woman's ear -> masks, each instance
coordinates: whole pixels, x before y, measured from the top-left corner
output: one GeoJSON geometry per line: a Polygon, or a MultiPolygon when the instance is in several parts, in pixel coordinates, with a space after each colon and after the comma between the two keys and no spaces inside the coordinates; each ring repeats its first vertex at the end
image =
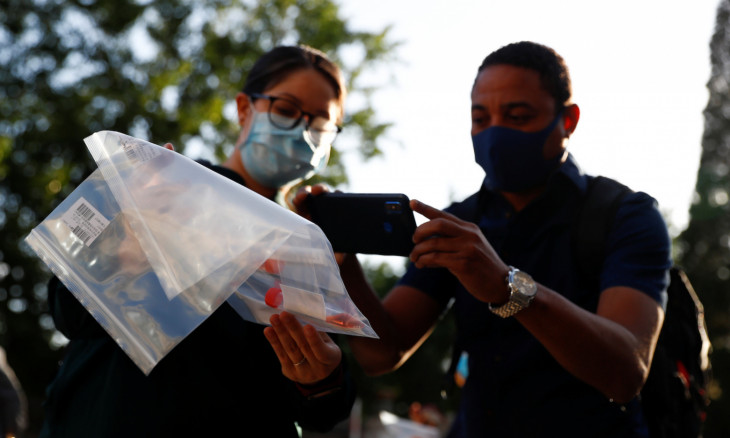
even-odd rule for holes
{"type": "Polygon", "coordinates": [[[243,128],[245,122],[250,113],[251,102],[247,94],[240,92],[235,96],[238,118],[239,127],[243,128]]]}
{"type": "Polygon", "coordinates": [[[580,116],[580,110],[577,104],[571,104],[564,109],[563,112],[564,117],[563,118],[565,137],[569,137],[573,133],[577,126],[580,116]]]}

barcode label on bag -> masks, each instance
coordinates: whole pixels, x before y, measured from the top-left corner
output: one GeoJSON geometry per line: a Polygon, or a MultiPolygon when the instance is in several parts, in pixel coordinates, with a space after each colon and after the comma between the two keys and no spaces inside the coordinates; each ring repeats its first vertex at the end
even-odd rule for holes
{"type": "Polygon", "coordinates": [[[107,219],[86,200],[82,197],[73,204],[71,208],[62,215],[61,219],[72,231],[74,235],[84,242],[85,246],[90,246],[93,241],[97,238],[110,223],[107,219]]]}
{"type": "Polygon", "coordinates": [[[159,147],[154,146],[150,146],[146,144],[139,142],[127,140],[122,140],[121,146],[128,160],[134,163],[143,163],[152,159],[160,155],[159,147]]]}

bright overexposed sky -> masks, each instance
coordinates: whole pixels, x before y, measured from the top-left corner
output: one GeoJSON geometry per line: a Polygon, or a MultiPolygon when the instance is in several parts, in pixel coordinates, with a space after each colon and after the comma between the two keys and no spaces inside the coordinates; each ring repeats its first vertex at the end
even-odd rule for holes
{"type": "Polygon", "coordinates": [[[403,42],[396,52],[401,61],[367,76],[368,84],[381,85],[373,100],[378,121],[394,123],[381,143],[385,155],[364,163],[354,151],[356,144],[345,136],[338,140],[338,148],[343,149],[351,183],[341,190],[356,192],[399,192],[441,208],[478,190],[484,173],[474,161],[470,135],[470,90],[479,64],[488,53],[506,44],[527,39],[550,46],[566,59],[573,82],[574,101],[581,107],[581,119],[568,147],[586,173],[607,175],[656,198],[675,235],[686,226],[700,157],[704,110],[708,97],[706,86],[710,73],[709,46],[719,0],[616,0],[612,2],[533,0],[529,1],[463,0],[436,1],[412,0],[341,0],[341,12],[353,29],[376,30],[392,25],[391,38],[403,42]]]}

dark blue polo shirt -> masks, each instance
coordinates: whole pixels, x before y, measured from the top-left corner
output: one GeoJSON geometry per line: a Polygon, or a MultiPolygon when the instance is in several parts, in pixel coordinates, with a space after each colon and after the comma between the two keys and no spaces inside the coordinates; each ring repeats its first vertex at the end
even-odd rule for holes
{"type": "MultiPolygon", "coordinates": [[[[400,283],[417,288],[445,306],[453,297],[458,336],[457,346],[469,354],[469,376],[462,393],[461,407],[455,426],[463,437],[637,437],[646,435],[638,400],[622,406],[612,402],[594,388],[578,380],[563,369],[537,340],[513,318],[503,319],[491,313],[486,304],[471,296],[446,269],[420,269],[410,266],[400,283]]],[[[596,312],[600,291],[613,286],[626,286],[641,290],[665,307],[668,269],[671,265],[669,234],[653,198],[642,192],[631,193],[622,200],[606,242],[607,254],[600,275],[600,288],[592,287],[579,275],[571,243],[571,230],[590,177],[581,172],[570,155],[567,161],[551,178],[545,193],[517,213],[502,196],[485,188],[460,203],[452,204],[447,210],[464,219],[476,223],[504,262],[528,273],[538,282],[559,293],[586,310],[596,312]]]]}

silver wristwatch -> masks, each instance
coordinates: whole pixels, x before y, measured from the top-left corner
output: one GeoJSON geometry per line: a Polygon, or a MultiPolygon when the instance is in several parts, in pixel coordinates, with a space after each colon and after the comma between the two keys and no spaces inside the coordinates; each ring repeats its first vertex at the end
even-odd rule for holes
{"type": "Polygon", "coordinates": [[[510,266],[510,270],[506,279],[510,292],[510,297],[508,302],[495,308],[489,303],[489,309],[498,316],[505,318],[512,316],[523,309],[529,306],[531,302],[534,298],[537,292],[537,285],[530,275],[515,268],[510,266]]]}

